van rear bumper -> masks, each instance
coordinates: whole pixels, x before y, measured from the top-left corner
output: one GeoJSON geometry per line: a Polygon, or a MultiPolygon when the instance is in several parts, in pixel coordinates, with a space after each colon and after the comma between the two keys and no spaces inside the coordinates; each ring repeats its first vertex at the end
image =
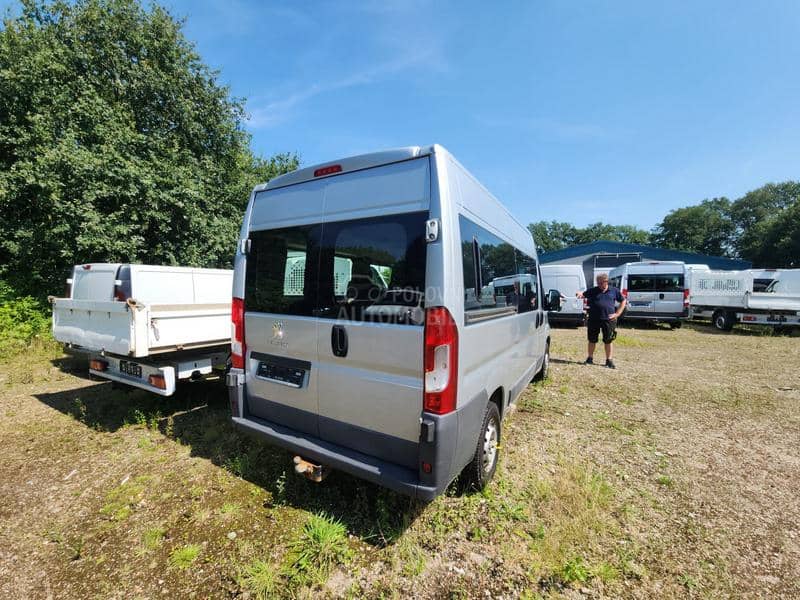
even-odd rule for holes
{"type": "Polygon", "coordinates": [[[688,317],[688,311],[684,311],[680,313],[647,312],[641,312],[626,310],[622,318],[626,320],[644,320],[662,322],[674,322],[686,320],[688,317]]]}
{"type": "Polygon", "coordinates": [[[416,472],[410,469],[368,456],[356,451],[321,440],[315,437],[253,416],[247,418],[233,417],[234,424],[242,430],[275,445],[318,462],[401,493],[424,500],[431,500],[443,491],[449,482],[449,478],[438,486],[423,485],[419,480],[416,472]]]}

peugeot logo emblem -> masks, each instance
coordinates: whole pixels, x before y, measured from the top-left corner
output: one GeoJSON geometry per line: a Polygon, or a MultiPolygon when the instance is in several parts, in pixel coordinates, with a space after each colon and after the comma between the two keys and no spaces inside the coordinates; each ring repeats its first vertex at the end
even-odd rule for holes
{"type": "Polygon", "coordinates": [[[274,321],[272,327],[272,338],[279,340],[283,339],[284,335],[283,323],[280,321],[274,321]]]}

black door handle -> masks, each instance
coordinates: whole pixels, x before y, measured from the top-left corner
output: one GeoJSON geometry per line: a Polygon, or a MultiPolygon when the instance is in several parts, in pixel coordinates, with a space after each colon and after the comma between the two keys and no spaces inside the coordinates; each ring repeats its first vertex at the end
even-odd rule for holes
{"type": "Polygon", "coordinates": [[[664,293],[660,293],[659,295],[659,299],[662,300],[663,300],[665,296],[664,297],[664,293]]]}
{"type": "Polygon", "coordinates": [[[331,341],[332,351],[335,356],[344,357],[347,355],[348,349],[348,342],[346,330],[343,326],[339,325],[332,326],[331,337],[331,341]]]}

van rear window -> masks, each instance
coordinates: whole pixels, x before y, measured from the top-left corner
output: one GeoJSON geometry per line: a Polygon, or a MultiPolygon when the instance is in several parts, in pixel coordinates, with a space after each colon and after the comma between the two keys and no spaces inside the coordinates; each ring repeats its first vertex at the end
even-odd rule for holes
{"type": "Polygon", "coordinates": [[[634,292],[682,292],[684,287],[684,278],[683,274],[665,274],[633,275],[628,275],[628,290],[634,292]]]}
{"type": "Polygon", "coordinates": [[[428,212],[418,212],[271,230],[251,232],[251,248],[247,262],[245,307],[249,311],[361,321],[373,321],[422,325],[423,318],[427,243],[423,240],[428,212]]]}

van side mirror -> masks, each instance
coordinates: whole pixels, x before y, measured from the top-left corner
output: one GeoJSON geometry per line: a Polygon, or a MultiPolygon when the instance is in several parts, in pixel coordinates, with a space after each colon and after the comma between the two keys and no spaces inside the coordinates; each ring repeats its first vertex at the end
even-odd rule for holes
{"type": "Polygon", "coordinates": [[[544,301],[544,306],[545,310],[552,311],[561,311],[561,293],[557,290],[552,289],[547,292],[544,301]]]}

